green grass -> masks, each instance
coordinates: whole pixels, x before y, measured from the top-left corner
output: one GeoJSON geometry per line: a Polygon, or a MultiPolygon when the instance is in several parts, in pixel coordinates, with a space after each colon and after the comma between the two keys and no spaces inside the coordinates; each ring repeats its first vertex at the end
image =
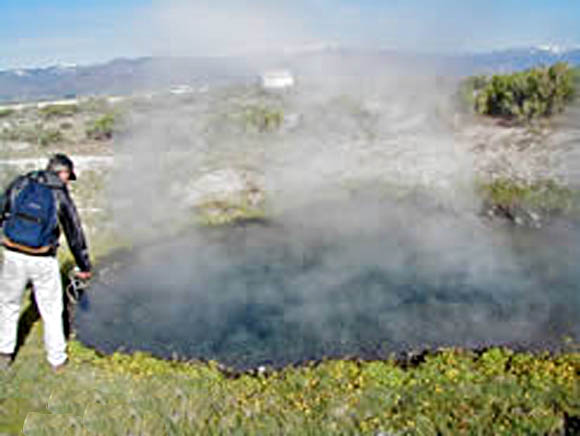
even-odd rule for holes
{"type": "Polygon", "coordinates": [[[219,200],[208,200],[196,206],[196,222],[202,226],[217,226],[234,224],[239,222],[257,220],[263,220],[267,219],[267,214],[263,201],[256,203],[252,202],[249,198],[252,194],[252,190],[247,192],[241,193],[240,198],[225,199],[219,200]]]}
{"type": "Polygon", "coordinates": [[[39,114],[46,119],[56,118],[69,117],[73,116],[79,112],[79,106],[76,104],[56,104],[52,105],[48,105],[40,109],[39,110],[39,114]]]}
{"type": "Polygon", "coordinates": [[[548,213],[563,213],[570,214],[578,212],[580,201],[580,194],[576,191],[571,189],[552,180],[545,180],[532,183],[527,183],[506,179],[498,179],[492,182],[480,182],[478,185],[478,191],[487,203],[507,209],[520,208],[548,213]]]}

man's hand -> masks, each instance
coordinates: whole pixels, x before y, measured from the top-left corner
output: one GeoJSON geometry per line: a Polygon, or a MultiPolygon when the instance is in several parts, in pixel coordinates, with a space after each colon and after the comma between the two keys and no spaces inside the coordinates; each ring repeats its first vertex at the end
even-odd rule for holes
{"type": "Polygon", "coordinates": [[[78,278],[82,280],[87,280],[91,278],[92,277],[92,273],[90,272],[84,272],[80,271],[75,274],[75,276],[78,278]]]}

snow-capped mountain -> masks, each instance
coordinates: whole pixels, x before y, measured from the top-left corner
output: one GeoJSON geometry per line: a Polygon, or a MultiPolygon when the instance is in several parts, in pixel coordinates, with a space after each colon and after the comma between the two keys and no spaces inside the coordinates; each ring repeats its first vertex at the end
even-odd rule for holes
{"type": "Polygon", "coordinates": [[[67,74],[74,74],[78,68],[77,64],[71,63],[58,63],[54,65],[46,68],[47,72],[58,75],[67,74]]]}
{"type": "Polygon", "coordinates": [[[540,51],[549,52],[555,55],[559,55],[564,54],[578,50],[580,50],[580,45],[570,46],[561,45],[555,44],[542,44],[544,45],[539,45],[531,49],[533,52],[540,51]]]}
{"type": "Polygon", "coordinates": [[[549,65],[559,62],[566,62],[573,66],[580,66],[580,48],[566,48],[562,46],[548,44],[534,47],[518,48],[477,54],[458,56],[454,57],[454,61],[458,63],[466,73],[475,72],[491,73],[496,72],[507,72],[521,70],[530,68],[540,65],[549,65]]]}
{"type": "Polygon", "coordinates": [[[371,69],[399,65],[412,71],[431,71],[438,74],[464,75],[516,71],[539,65],[549,65],[562,60],[574,66],[580,66],[580,48],[566,47],[551,44],[483,53],[452,55],[429,55],[380,50],[364,50],[349,49],[336,44],[315,42],[301,46],[283,49],[276,55],[258,56],[251,59],[240,57],[208,57],[186,58],[150,57],[130,59],[117,59],[103,64],[83,66],[59,63],[49,67],[0,71],[0,101],[20,101],[69,96],[110,94],[127,94],[146,90],[169,89],[177,84],[192,86],[254,81],[261,71],[276,68],[290,69],[300,75],[317,74],[327,74],[329,69],[341,64],[341,72],[355,75],[366,74],[371,69]]]}

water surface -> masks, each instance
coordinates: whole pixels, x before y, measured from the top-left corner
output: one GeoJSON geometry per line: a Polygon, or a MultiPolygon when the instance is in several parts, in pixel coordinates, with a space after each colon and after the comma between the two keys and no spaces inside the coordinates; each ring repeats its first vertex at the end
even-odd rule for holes
{"type": "Polygon", "coordinates": [[[392,352],[444,346],[478,347],[498,344],[546,350],[560,346],[566,338],[580,339],[580,268],[576,265],[580,256],[579,226],[570,222],[556,221],[541,229],[530,229],[430,208],[384,204],[356,207],[326,206],[274,222],[186,232],[171,240],[162,240],[113,255],[101,264],[92,286],[77,310],[76,325],[80,340],[103,351],[142,350],[164,357],[176,355],[194,359],[216,359],[225,364],[241,368],[265,364],[280,365],[329,356],[385,357],[392,352]]]}

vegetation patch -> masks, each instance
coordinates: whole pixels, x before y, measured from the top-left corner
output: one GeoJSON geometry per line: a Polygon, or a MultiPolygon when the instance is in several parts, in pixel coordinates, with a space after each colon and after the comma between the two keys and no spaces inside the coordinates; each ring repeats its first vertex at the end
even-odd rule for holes
{"type": "Polygon", "coordinates": [[[215,226],[228,225],[243,222],[261,220],[267,219],[265,208],[262,201],[255,202],[252,197],[256,195],[254,191],[240,193],[239,198],[226,200],[224,199],[208,200],[197,205],[196,208],[198,223],[203,226],[215,226]]]}
{"type": "Polygon", "coordinates": [[[117,121],[117,116],[113,113],[107,113],[98,118],[89,124],[86,129],[86,135],[88,139],[100,141],[106,141],[112,139],[117,121]]]}
{"type": "Polygon", "coordinates": [[[44,129],[40,130],[37,143],[42,146],[45,147],[56,144],[62,143],[65,139],[64,135],[60,129],[52,129],[44,129]]]}
{"type": "Polygon", "coordinates": [[[45,147],[65,141],[65,137],[62,131],[57,128],[48,128],[38,124],[33,126],[27,125],[4,128],[0,133],[0,140],[18,142],[22,142],[39,145],[45,147]]]}
{"type": "Polygon", "coordinates": [[[580,353],[572,351],[559,355],[520,353],[500,348],[487,349],[479,353],[464,350],[446,349],[424,356],[420,364],[404,365],[394,359],[382,361],[330,360],[310,363],[277,371],[263,369],[242,373],[225,372],[217,363],[162,361],[144,353],[101,355],[72,340],[69,345],[71,363],[63,374],[53,375],[43,361],[41,330],[36,323],[26,344],[8,373],[0,374],[0,432],[19,435],[25,425],[26,430],[55,428],[55,434],[77,434],[87,430],[95,434],[350,434],[460,435],[535,434],[552,435],[569,434],[580,413],[578,376],[580,369],[580,353]]]}
{"type": "Polygon", "coordinates": [[[38,138],[38,132],[41,130],[37,127],[25,126],[16,126],[12,127],[7,127],[3,128],[0,134],[0,139],[7,141],[19,141],[31,143],[36,143],[38,138]]]}
{"type": "Polygon", "coordinates": [[[4,109],[0,109],[0,118],[7,118],[14,114],[16,112],[12,109],[6,108],[4,109]]]}
{"type": "Polygon", "coordinates": [[[573,78],[573,83],[576,90],[580,89],[580,66],[579,68],[575,68],[572,72],[573,78]]]}
{"type": "Polygon", "coordinates": [[[530,217],[533,222],[539,220],[540,216],[548,217],[566,214],[571,215],[577,214],[580,210],[580,192],[559,184],[552,180],[544,180],[531,183],[521,182],[503,178],[491,182],[479,183],[477,188],[484,201],[484,208],[495,215],[502,216],[515,221],[523,220],[527,222],[530,217]]]}
{"type": "Polygon", "coordinates": [[[39,113],[46,119],[57,118],[70,117],[76,115],[79,111],[79,106],[75,104],[54,104],[45,106],[43,108],[39,109],[39,113]]]}
{"type": "Polygon", "coordinates": [[[564,212],[571,211],[578,199],[578,193],[568,187],[560,185],[556,182],[552,180],[547,180],[530,183],[519,182],[509,179],[499,179],[490,183],[484,184],[480,184],[479,188],[484,195],[486,199],[496,205],[504,207],[511,207],[519,205],[550,212],[564,212]]]}
{"type": "Polygon", "coordinates": [[[249,106],[244,109],[243,116],[244,125],[247,131],[256,131],[262,133],[267,132],[271,132],[279,130],[284,120],[283,110],[259,105],[254,106],[249,106]]]}
{"type": "Polygon", "coordinates": [[[557,63],[549,67],[539,67],[506,75],[480,76],[469,78],[462,84],[460,92],[464,100],[470,102],[478,114],[520,122],[549,117],[563,111],[567,104],[571,102],[574,96],[578,72],[573,70],[565,63],[557,63]]]}

